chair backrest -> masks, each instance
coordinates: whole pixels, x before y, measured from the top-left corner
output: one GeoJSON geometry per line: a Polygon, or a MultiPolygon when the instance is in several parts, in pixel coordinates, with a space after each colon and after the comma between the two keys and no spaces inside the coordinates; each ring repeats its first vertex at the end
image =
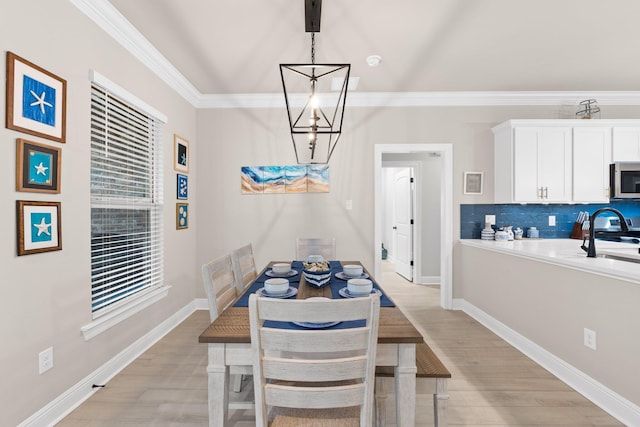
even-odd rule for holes
{"type": "Polygon", "coordinates": [[[296,238],[296,260],[306,260],[308,255],[322,255],[325,260],[336,260],[336,247],[335,238],[296,238]]]}
{"type": "Polygon", "coordinates": [[[253,254],[252,244],[250,243],[233,251],[231,255],[234,272],[236,280],[236,288],[240,294],[251,282],[257,278],[257,271],[253,254]]]}
{"type": "Polygon", "coordinates": [[[267,426],[268,406],[289,408],[322,409],[360,406],[360,426],[371,426],[375,380],[375,359],[377,343],[380,303],[378,294],[362,298],[340,299],[313,298],[304,300],[291,300],[262,297],[252,294],[249,299],[250,326],[253,355],[254,389],[257,427],[267,426]],[[297,329],[264,327],[264,320],[287,322],[308,322],[319,323],[335,321],[350,321],[365,319],[364,326],[340,329],[297,329]]]}
{"type": "Polygon", "coordinates": [[[218,316],[237,296],[237,291],[234,272],[232,265],[231,256],[228,254],[204,264],[202,268],[203,281],[208,301],[211,321],[215,320],[218,316]]]}

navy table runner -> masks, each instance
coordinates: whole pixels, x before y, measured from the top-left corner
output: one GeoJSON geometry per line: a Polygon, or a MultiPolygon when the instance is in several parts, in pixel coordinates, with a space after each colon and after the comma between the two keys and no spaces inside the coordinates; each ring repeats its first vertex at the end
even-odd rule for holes
{"type": "MultiPolygon", "coordinates": [[[[329,284],[324,286],[330,286],[333,299],[343,298],[339,295],[339,290],[347,286],[347,281],[338,278],[334,275],[342,271],[342,266],[339,261],[330,261],[331,277],[329,284]]],[[[250,287],[233,306],[236,307],[248,307],[248,303],[249,295],[264,287],[264,281],[272,277],[267,276],[265,272],[253,282],[250,287]]],[[[286,277],[289,281],[290,286],[298,288],[302,275],[303,266],[301,261],[292,261],[292,269],[297,271],[296,276],[286,277]]],[[[392,301],[377,284],[374,279],[370,277],[373,283],[373,288],[381,291],[380,304],[381,307],[394,307],[395,305],[392,301]]],[[[295,295],[290,298],[296,298],[295,295]]],[[[308,284],[307,286],[313,286],[308,284]]]]}

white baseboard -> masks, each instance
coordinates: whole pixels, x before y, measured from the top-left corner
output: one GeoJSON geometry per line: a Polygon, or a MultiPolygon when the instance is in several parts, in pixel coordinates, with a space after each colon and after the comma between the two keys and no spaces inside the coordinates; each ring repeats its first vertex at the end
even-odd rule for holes
{"type": "Polygon", "coordinates": [[[422,285],[438,285],[438,287],[441,283],[441,279],[440,276],[422,276],[418,278],[417,284],[422,285]]]}
{"type": "Polygon", "coordinates": [[[144,352],[178,325],[195,311],[203,309],[208,310],[207,299],[196,299],[184,307],[157,326],[79,382],[70,388],[26,420],[19,424],[19,427],[30,427],[53,426],[95,393],[100,388],[93,388],[94,384],[105,384],[144,352]],[[204,301],[204,308],[202,308],[202,301],[204,301]]]}
{"type": "Polygon", "coordinates": [[[478,308],[462,299],[454,299],[454,307],[462,310],[523,353],[598,406],[627,426],[640,426],[640,407],[592,378],[520,334],[478,308]]]}

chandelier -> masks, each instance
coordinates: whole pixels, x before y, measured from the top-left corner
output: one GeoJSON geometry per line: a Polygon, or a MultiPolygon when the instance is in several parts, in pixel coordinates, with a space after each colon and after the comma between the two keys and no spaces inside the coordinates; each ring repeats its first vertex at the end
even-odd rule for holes
{"type": "Polygon", "coordinates": [[[324,164],[328,163],[340,137],[341,133],[351,64],[315,64],[315,33],[320,31],[321,0],[305,0],[306,32],[311,32],[311,63],[301,64],[280,64],[280,69],[291,135],[297,162],[299,164],[324,164]]]}

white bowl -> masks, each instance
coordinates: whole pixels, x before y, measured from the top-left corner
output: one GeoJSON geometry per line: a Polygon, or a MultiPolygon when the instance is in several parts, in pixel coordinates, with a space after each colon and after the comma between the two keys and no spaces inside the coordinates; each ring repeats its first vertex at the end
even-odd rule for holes
{"type": "Polygon", "coordinates": [[[307,260],[308,263],[318,262],[322,262],[324,261],[324,257],[321,255],[308,255],[307,260]]]}
{"type": "Polygon", "coordinates": [[[276,263],[272,265],[272,269],[273,273],[280,274],[285,274],[290,272],[291,270],[291,264],[289,263],[276,263]]]}
{"type": "Polygon", "coordinates": [[[289,287],[289,281],[284,278],[270,278],[265,281],[264,289],[267,294],[274,295],[279,295],[284,294],[288,291],[289,287]]]}
{"type": "Polygon", "coordinates": [[[358,277],[362,276],[363,272],[363,267],[360,265],[345,265],[344,264],[343,269],[344,274],[350,277],[358,277]]]}
{"type": "Polygon", "coordinates": [[[347,282],[347,289],[351,295],[367,295],[371,293],[373,289],[372,281],[368,279],[359,279],[349,279],[347,282]]]}

